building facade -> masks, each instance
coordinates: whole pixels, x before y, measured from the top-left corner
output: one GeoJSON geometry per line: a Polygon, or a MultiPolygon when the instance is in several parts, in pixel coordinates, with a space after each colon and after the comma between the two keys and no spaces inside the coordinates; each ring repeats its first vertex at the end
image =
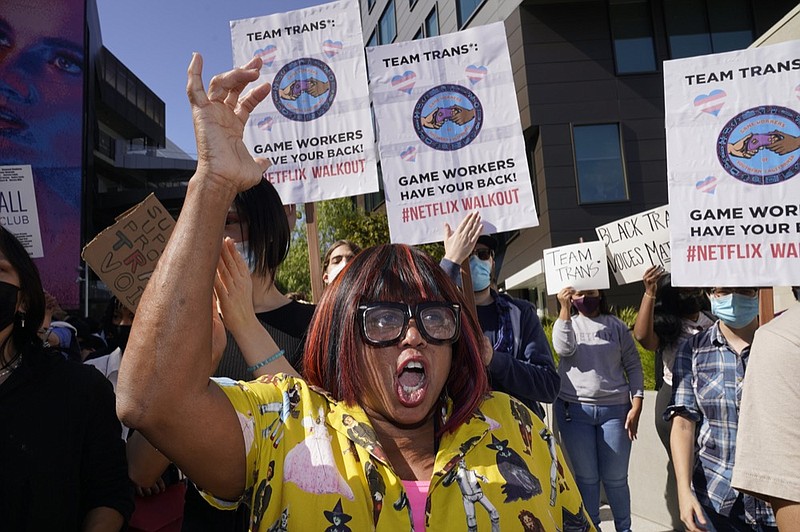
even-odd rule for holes
{"type": "MultiPolygon", "coordinates": [[[[515,78],[520,116],[528,153],[539,226],[501,235],[505,247],[497,282],[510,292],[535,302],[539,308],[555,314],[555,297],[546,297],[541,251],[553,247],[597,239],[594,227],[667,203],[666,154],[664,119],[664,90],[662,64],[665,60],[748,48],[798,5],[792,0],[601,0],[577,1],[562,0],[360,0],[365,43],[376,45],[436,35],[503,20],[515,78]]],[[[612,286],[612,300],[617,306],[639,305],[641,285],[612,286]]]]}

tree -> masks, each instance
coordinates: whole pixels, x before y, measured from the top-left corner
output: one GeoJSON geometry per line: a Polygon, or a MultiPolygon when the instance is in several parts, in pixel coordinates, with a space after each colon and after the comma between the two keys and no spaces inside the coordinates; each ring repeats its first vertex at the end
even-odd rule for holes
{"type": "MultiPolygon", "coordinates": [[[[318,232],[320,244],[320,256],[322,256],[331,244],[337,240],[344,239],[350,240],[364,248],[390,242],[387,217],[384,211],[366,212],[356,207],[352,198],[340,198],[316,203],[318,218],[318,232]]],[[[311,295],[311,288],[308,251],[307,228],[304,215],[298,222],[293,234],[289,255],[278,271],[277,284],[284,292],[302,292],[311,295]]],[[[441,243],[418,246],[438,261],[445,254],[441,243]]]]}

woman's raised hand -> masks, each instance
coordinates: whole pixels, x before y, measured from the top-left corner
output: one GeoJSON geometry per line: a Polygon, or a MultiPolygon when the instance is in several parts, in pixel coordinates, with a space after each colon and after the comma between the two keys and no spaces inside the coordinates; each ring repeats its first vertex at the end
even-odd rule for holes
{"type": "Polygon", "coordinates": [[[188,69],[187,94],[191,105],[198,153],[197,170],[196,176],[211,180],[215,184],[233,188],[237,192],[246,190],[258,183],[270,163],[264,159],[253,159],[243,141],[244,128],[252,111],[270,92],[270,83],[263,83],[253,88],[240,98],[247,85],[258,79],[262,62],[258,57],[253,58],[248,64],[213,77],[206,92],[203,85],[202,76],[203,61],[200,54],[194,53],[188,69]]]}

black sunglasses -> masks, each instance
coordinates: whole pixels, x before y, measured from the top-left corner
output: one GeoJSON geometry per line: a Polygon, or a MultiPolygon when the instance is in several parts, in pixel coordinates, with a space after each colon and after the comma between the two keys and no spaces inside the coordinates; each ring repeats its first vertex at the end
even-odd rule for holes
{"type": "Polygon", "coordinates": [[[416,326],[425,340],[432,344],[452,343],[458,338],[460,330],[460,305],[446,302],[422,302],[412,307],[406,303],[386,302],[376,302],[368,304],[363,304],[358,307],[358,316],[362,326],[361,331],[364,339],[368,344],[378,347],[386,347],[394,344],[406,335],[411,317],[415,320],[416,326]]]}
{"type": "Polygon", "coordinates": [[[484,261],[488,260],[494,256],[494,252],[490,249],[486,248],[479,249],[475,249],[471,254],[473,256],[477,256],[480,260],[484,261]]]}

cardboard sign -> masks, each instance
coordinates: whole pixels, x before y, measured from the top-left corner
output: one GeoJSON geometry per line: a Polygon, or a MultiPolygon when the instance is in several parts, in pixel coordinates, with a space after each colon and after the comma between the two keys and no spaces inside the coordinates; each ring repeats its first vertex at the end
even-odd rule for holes
{"type": "Polygon", "coordinates": [[[470,212],[480,211],[486,232],[493,233],[538,225],[527,159],[516,100],[516,93],[503,22],[436,37],[367,48],[370,82],[377,125],[388,220],[392,242],[419,244],[442,240],[445,222],[454,227],[470,212]]]}
{"type": "Polygon", "coordinates": [[[622,285],[642,280],[643,273],[650,267],[655,265],[662,266],[669,273],[671,265],[669,221],[667,206],[662,206],[599,227],[595,229],[599,239],[605,243],[607,254],[608,265],[618,284],[622,285]]]}
{"type": "Polygon", "coordinates": [[[272,83],[272,93],[251,112],[244,134],[244,141],[253,156],[269,159],[272,164],[265,176],[275,187],[285,204],[313,202],[374,192],[378,190],[378,175],[358,1],[350,0],[330,3],[285,13],[230,22],[234,62],[239,67],[258,55],[262,60],[260,81],[272,83]]]}
{"type": "Polygon", "coordinates": [[[154,195],[150,194],[144,201],[118,217],[116,222],[98,235],[83,249],[82,256],[84,260],[125,306],[135,312],[144,289],[151,276],[175,225],[175,221],[154,195]]]}
{"type": "Polygon", "coordinates": [[[577,290],[606,289],[610,287],[605,247],[603,241],[596,241],[569,245],[547,249],[543,253],[546,286],[548,295],[557,294],[562,288],[570,286],[577,290]]]}
{"type": "Polygon", "coordinates": [[[21,165],[17,166],[0,166],[0,224],[13,234],[23,245],[32,258],[39,258],[44,257],[32,171],[31,165],[21,165]]]}
{"type": "Polygon", "coordinates": [[[671,223],[672,281],[673,286],[763,286],[800,284],[800,103],[800,40],[770,46],[664,62],[668,180],[671,223]]]}

